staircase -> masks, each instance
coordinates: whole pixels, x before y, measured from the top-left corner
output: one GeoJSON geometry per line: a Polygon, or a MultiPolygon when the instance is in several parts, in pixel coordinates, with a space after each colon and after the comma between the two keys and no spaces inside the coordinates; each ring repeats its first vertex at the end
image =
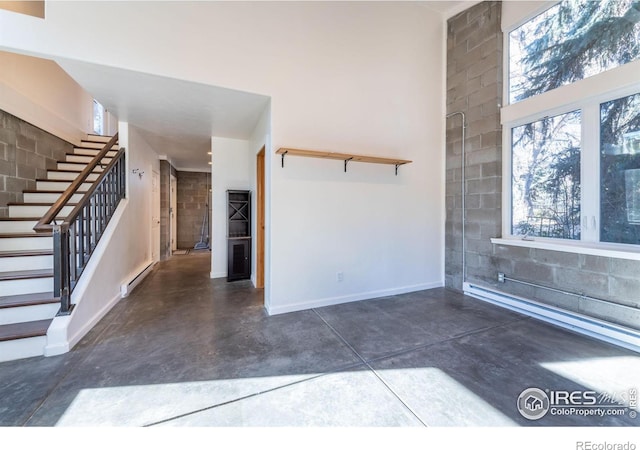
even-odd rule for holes
{"type": "MultiPolygon", "coordinates": [[[[9,204],[9,218],[0,219],[0,362],[43,355],[46,344],[47,329],[60,307],[60,301],[53,296],[53,242],[52,233],[37,233],[32,229],[85,167],[110,139],[109,136],[90,135],[71,153],[66,155],[65,160],[57,163],[57,169],[47,171],[47,178],[35,180],[37,189],[24,191],[23,203],[9,204]]],[[[117,152],[118,147],[114,146],[92,173],[67,205],[58,214],[57,218],[65,218],[117,152]]]]}

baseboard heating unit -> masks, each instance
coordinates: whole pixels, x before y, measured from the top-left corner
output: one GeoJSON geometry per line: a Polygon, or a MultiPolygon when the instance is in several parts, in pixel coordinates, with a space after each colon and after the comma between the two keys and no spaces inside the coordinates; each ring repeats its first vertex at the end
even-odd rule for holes
{"type": "Polygon", "coordinates": [[[155,262],[152,262],[147,265],[127,282],[121,285],[121,297],[124,298],[128,296],[133,290],[151,271],[155,265],[155,262]]]}
{"type": "Polygon", "coordinates": [[[546,322],[588,336],[640,353],[640,331],[614,324],[570,311],[548,305],[486,287],[466,282],[463,286],[464,293],[475,298],[546,322]]]}

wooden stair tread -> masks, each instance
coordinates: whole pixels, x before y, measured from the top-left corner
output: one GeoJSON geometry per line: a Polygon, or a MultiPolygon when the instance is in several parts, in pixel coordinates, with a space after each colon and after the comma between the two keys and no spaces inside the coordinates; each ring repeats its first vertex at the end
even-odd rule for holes
{"type": "MultiPolygon", "coordinates": [[[[27,203],[21,202],[11,202],[7,204],[9,205],[7,206],[52,206],[53,204],[54,203],[48,202],[27,203]]],[[[64,205],[67,206],[75,206],[78,204],[76,203],[68,203],[64,205]]]]}
{"type": "Polygon", "coordinates": [[[54,297],[52,292],[46,292],[42,293],[34,293],[0,297],[0,309],[7,308],[45,304],[57,303],[60,301],[54,297]]]}
{"type": "Polygon", "coordinates": [[[48,320],[43,320],[4,325],[0,325],[0,341],[6,341],[32,337],[45,336],[48,328],[52,321],[52,319],[46,319],[48,320]]]}
{"type": "MultiPolygon", "coordinates": [[[[61,194],[65,192],[65,190],[24,190],[21,192],[25,193],[36,194],[40,193],[45,194],[61,194]]],[[[85,191],[76,191],[76,193],[81,194],[83,194],[87,192],[85,191]]]]}
{"type": "MultiPolygon", "coordinates": [[[[41,250],[27,250],[5,251],[0,251],[0,258],[11,257],[34,256],[44,256],[53,255],[53,251],[48,249],[43,249],[41,250]]],[[[34,234],[34,236],[40,236],[40,234],[34,234]]]]}
{"type": "Polygon", "coordinates": [[[27,232],[5,233],[0,233],[0,238],[21,238],[42,237],[49,237],[54,236],[52,232],[37,232],[27,232]]]}
{"type": "Polygon", "coordinates": [[[18,271],[8,272],[4,272],[0,273],[0,281],[27,279],[44,278],[53,276],[53,269],[40,269],[36,270],[18,271]]]}
{"type": "Polygon", "coordinates": [[[40,217],[33,217],[29,218],[21,217],[6,217],[4,218],[0,218],[0,222],[10,221],[36,221],[36,222],[40,220],[40,217]]]}
{"type": "MultiPolygon", "coordinates": [[[[77,171],[68,170],[56,169],[48,169],[47,172],[66,173],[77,173],[77,171]]],[[[44,181],[69,181],[67,180],[57,180],[47,179],[44,181]]],[[[73,163],[71,162],[63,162],[66,163],[73,163]]],[[[86,166],[86,162],[81,164],[85,164],[86,166]]]]}

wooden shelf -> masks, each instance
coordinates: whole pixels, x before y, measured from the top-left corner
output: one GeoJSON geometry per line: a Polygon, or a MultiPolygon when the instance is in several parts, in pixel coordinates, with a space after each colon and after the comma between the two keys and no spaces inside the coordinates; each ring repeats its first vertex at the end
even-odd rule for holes
{"type": "Polygon", "coordinates": [[[397,168],[402,165],[413,162],[410,160],[406,160],[394,158],[387,158],[370,156],[353,154],[323,151],[288,148],[281,148],[277,150],[276,154],[280,154],[282,158],[282,167],[284,167],[284,157],[286,155],[317,158],[325,159],[340,160],[345,162],[345,173],[348,162],[358,162],[395,165],[397,175],[397,168]]]}

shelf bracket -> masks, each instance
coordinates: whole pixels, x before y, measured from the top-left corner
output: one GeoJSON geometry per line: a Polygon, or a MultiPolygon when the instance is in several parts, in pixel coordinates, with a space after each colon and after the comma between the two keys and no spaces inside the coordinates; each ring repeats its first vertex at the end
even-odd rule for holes
{"type": "Polygon", "coordinates": [[[282,153],[281,158],[281,167],[284,168],[284,163],[285,155],[289,152],[287,151],[286,151],[282,153]]]}
{"type": "Polygon", "coordinates": [[[399,164],[395,164],[395,174],[397,177],[398,173],[398,170],[399,164]]]}
{"type": "Polygon", "coordinates": [[[347,166],[348,162],[352,160],[354,158],[352,157],[347,159],[344,162],[344,171],[346,174],[347,170],[347,166]]]}

